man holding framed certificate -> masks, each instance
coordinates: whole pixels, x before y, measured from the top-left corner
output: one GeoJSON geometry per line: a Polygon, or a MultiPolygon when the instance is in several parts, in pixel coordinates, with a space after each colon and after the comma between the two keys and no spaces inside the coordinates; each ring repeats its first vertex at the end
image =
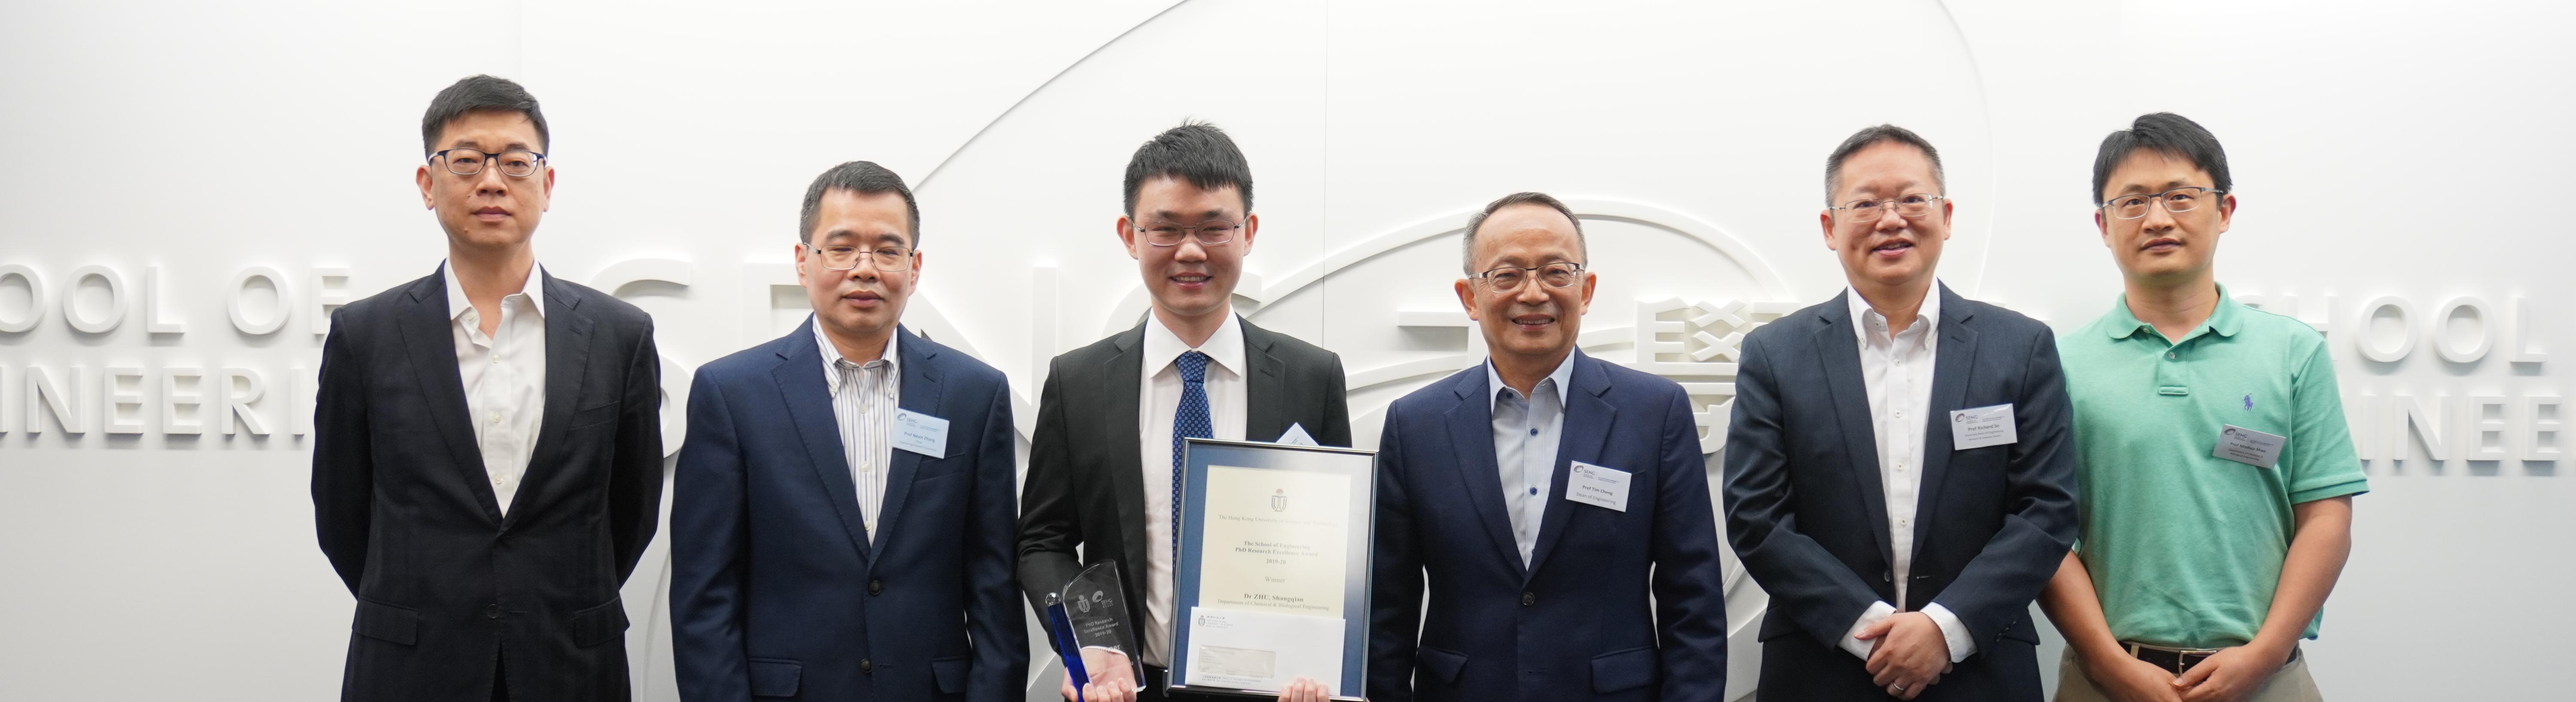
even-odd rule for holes
{"type": "MultiPolygon", "coordinates": [[[[1137,265],[1151,299],[1151,311],[1136,327],[1053,358],[1042,389],[1022,495],[1018,575],[1023,589],[1042,616],[1086,570],[1107,565],[1118,572],[1117,604],[1143,663],[1141,681],[1108,677],[1082,690],[1068,675],[1063,697],[1090,702],[1166,699],[1163,679],[1172,664],[1176,541],[1185,439],[1260,440],[1304,436],[1326,445],[1348,446],[1350,434],[1341,361],[1336,354],[1295,338],[1260,328],[1231,310],[1231,295],[1259,229],[1248,162],[1231,138],[1212,125],[1192,122],[1165,131],[1136,150],[1125,170],[1123,210],[1115,231],[1137,265]]],[[[1282,695],[1282,699],[1313,700],[1321,692],[1306,685],[1282,695]]],[[[1054,635],[1060,656],[1067,642],[1054,635]]]]}
{"type": "Polygon", "coordinates": [[[1377,702],[1421,700],[1719,700],[1724,693],[1726,633],[1719,546],[1704,461],[1685,391],[1673,381],[1586,356],[1576,349],[1580,319],[1595,289],[1580,225],[1562,202],[1541,193],[1520,193],[1496,200],[1469,221],[1465,243],[1467,277],[1455,283],[1456,294],[1487,340],[1490,360],[1399,399],[1389,408],[1380,444],[1368,698],[1377,702]]]}

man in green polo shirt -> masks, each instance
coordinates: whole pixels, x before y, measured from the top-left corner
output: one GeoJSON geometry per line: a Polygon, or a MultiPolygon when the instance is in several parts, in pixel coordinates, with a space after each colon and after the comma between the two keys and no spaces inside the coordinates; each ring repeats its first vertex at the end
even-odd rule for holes
{"type": "Polygon", "coordinates": [[[2125,279],[2125,292],[2105,315],[2059,339],[2082,461],[2080,539],[2039,601],[2069,643],[2055,699],[2061,702],[2173,700],[2226,702],[2322,699],[2299,653],[2298,641],[2317,636],[2322,607],[2350,552],[2351,497],[2368,489],[2349,434],[2324,336],[2296,319],[2241,306],[2213,279],[2212,260],[2237,204],[2223,150],[2207,129],[2176,114],[2144,115],[2103,141],[2093,170],[2097,225],[2125,279]]]}

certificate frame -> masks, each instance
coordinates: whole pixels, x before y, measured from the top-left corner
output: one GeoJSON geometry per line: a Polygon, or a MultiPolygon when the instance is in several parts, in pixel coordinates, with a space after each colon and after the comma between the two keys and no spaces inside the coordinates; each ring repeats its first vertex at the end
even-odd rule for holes
{"type": "Polygon", "coordinates": [[[1375,532],[1377,472],[1376,453],[1357,449],[1191,438],[1183,446],[1183,484],[1181,488],[1181,522],[1176,530],[1179,554],[1175,564],[1175,604],[1171,621],[1170,690],[1274,699],[1278,691],[1241,688],[1189,679],[1195,611],[1202,601],[1202,564],[1209,560],[1205,555],[1210,467],[1282,470],[1339,475],[1349,479],[1349,497],[1341,512],[1348,519],[1342,544],[1340,675],[1332,700],[1361,701],[1365,690],[1375,532]]]}

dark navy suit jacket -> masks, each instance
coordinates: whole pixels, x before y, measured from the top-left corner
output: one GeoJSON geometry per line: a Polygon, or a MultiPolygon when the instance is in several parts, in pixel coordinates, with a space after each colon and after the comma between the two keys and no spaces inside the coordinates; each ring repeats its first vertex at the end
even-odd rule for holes
{"type": "Polygon", "coordinates": [[[1725,459],[1725,491],[1730,539],[1745,568],[1771,597],[1759,638],[1764,644],[1759,696],[1765,700],[1886,700],[1859,658],[1837,646],[1870,604],[1885,601],[1911,612],[1937,601],[1962,620],[1979,650],[1921,693],[1917,700],[2041,700],[2035,650],[2038,637],[2027,609],[2065,557],[2076,534],[2076,453],[2070,441],[2071,412],[2051,331],[2020,314],[1962,298],[1943,285],[1935,365],[1913,542],[1907,602],[1895,603],[1890,538],[1873,423],[1849,306],[1843,297],[1804,309],[1757,329],[1743,340],[1725,459]],[[2012,403],[2018,443],[1953,451],[1950,410],[1984,407],[2012,403]]]}
{"type": "Polygon", "coordinates": [[[1711,496],[1696,427],[1683,388],[1669,380],[1591,358],[1575,351],[1552,490],[1530,565],[1525,568],[1510,531],[1491,428],[1492,389],[1482,366],[1470,368],[1405,396],[1390,406],[1381,440],[1368,698],[1375,702],[1422,700],[1720,700],[1725,686],[1726,642],[1723,586],[1711,496]],[[1625,512],[1564,499],[1572,460],[1631,472],[1625,512]]]}
{"type": "Polygon", "coordinates": [[[784,337],[706,364],[697,370],[690,397],[687,436],[676,470],[671,533],[674,560],[671,596],[677,679],[684,700],[706,702],[770,697],[850,701],[1019,700],[1025,683],[1027,633],[1014,580],[1016,470],[1010,400],[1004,374],[972,358],[899,328],[900,408],[949,420],[944,457],[893,449],[878,534],[867,534],[824,377],[822,355],[809,320],[784,337]]]}

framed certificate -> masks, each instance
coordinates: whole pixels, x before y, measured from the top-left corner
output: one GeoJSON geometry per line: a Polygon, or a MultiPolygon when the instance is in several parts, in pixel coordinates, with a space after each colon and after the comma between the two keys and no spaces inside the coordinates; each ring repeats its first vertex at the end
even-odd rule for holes
{"type": "Polygon", "coordinates": [[[1171,672],[1171,689],[1270,698],[1299,676],[1316,680],[1337,700],[1359,700],[1364,689],[1374,520],[1375,453],[1360,450],[1190,438],[1185,446],[1171,672]]]}

